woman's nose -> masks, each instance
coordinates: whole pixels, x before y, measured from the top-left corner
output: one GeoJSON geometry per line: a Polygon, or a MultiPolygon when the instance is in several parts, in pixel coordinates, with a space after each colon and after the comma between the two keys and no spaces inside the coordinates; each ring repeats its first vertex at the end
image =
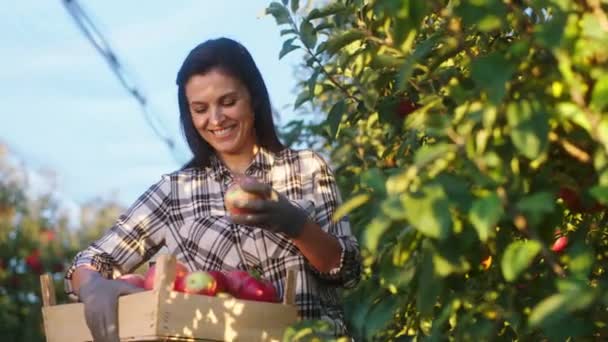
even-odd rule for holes
{"type": "Polygon", "coordinates": [[[211,110],[210,121],[211,123],[215,125],[219,124],[224,120],[224,116],[220,107],[216,107],[211,110]]]}

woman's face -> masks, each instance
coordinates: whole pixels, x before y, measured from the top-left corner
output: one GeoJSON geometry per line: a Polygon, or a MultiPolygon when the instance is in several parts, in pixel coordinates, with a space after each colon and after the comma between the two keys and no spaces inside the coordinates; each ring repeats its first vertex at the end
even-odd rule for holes
{"type": "Polygon", "coordinates": [[[221,156],[230,155],[251,154],[256,143],[254,127],[254,115],[251,96],[243,83],[239,80],[217,69],[212,69],[205,74],[192,76],[185,85],[185,92],[194,126],[203,139],[221,156]]]}

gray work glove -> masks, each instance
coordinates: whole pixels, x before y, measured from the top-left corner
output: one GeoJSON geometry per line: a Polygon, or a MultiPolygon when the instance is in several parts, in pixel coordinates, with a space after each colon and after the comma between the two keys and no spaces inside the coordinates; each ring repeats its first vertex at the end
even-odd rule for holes
{"type": "Polygon", "coordinates": [[[109,280],[100,275],[95,275],[79,288],[79,298],[84,305],[86,322],[95,342],[119,342],[118,327],[118,296],[141,292],[143,290],[125,282],[117,280],[109,280]]]}
{"type": "Polygon", "coordinates": [[[250,181],[243,181],[238,183],[244,191],[260,195],[263,199],[235,200],[234,206],[243,209],[247,209],[250,213],[240,214],[232,214],[230,218],[234,223],[255,226],[274,232],[284,233],[289,237],[293,238],[298,236],[308,219],[308,214],[305,209],[291,202],[284,196],[275,191],[268,185],[263,183],[250,181]]]}

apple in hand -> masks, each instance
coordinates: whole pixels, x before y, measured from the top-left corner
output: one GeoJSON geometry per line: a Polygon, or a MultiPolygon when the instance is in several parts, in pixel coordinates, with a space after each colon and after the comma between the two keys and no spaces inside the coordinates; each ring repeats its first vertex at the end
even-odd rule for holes
{"type": "Polygon", "coordinates": [[[234,182],[230,185],[226,192],[224,196],[224,201],[226,209],[229,213],[235,215],[251,213],[246,209],[235,207],[234,204],[235,201],[244,201],[260,199],[266,199],[258,194],[247,192],[241,188],[240,183],[245,182],[258,182],[255,178],[247,176],[243,176],[236,178],[234,182]]]}
{"type": "MultiPolygon", "coordinates": [[[[184,288],[184,279],[188,273],[188,269],[185,265],[179,262],[176,262],[176,270],[173,290],[183,292],[184,288]]],[[[145,278],[144,288],[147,290],[152,290],[154,287],[154,282],[156,265],[152,265],[145,274],[144,278],[145,278]]]]}
{"type": "Polygon", "coordinates": [[[217,283],[215,279],[212,275],[205,271],[196,271],[191,273],[190,273],[185,277],[184,282],[185,286],[184,291],[186,293],[206,295],[211,296],[215,296],[217,292],[217,283]]]}
{"type": "Polygon", "coordinates": [[[130,284],[139,288],[145,288],[145,279],[143,275],[139,274],[125,274],[121,276],[116,279],[130,284]]]}

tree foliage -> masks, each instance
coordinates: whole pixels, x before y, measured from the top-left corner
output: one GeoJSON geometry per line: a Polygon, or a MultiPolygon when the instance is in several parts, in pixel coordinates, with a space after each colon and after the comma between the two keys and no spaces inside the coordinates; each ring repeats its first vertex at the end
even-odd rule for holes
{"type": "MultiPolygon", "coordinates": [[[[28,181],[28,170],[12,164],[6,149],[0,143],[0,332],[1,340],[9,342],[36,341],[44,341],[44,332],[41,309],[40,274],[49,273],[53,277],[58,303],[65,303],[69,301],[65,294],[63,286],[64,271],[76,253],[97,237],[102,226],[106,229],[115,218],[116,205],[111,201],[98,201],[82,207],[82,220],[76,230],[74,222],[70,222],[67,213],[52,192],[34,195],[28,181]]],[[[47,183],[53,182],[47,179],[47,183]]]]}
{"type": "MultiPolygon", "coordinates": [[[[324,116],[320,123],[291,122],[285,135],[293,145],[320,140],[329,152],[345,201],[338,215],[349,215],[362,246],[365,273],[362,283],[345,297],[348,323],[357,340],[395,340],[419,338],[460,340],[525,340],[583,338],[608,339],[608,283],[606,278],[608,179],[608,1],[526,0],[495,0],[339,0],[311,10],[299,9],[299,1],[272,2],[266,12],[275,17],[285,39],[281,57],[295,50],[303,51],[301,82],[295,108],[306,104],[310,111],[324,116]]],[[[308,321],[289,333],[304,339],[323,333],[322,324],[308,321]]]]}

